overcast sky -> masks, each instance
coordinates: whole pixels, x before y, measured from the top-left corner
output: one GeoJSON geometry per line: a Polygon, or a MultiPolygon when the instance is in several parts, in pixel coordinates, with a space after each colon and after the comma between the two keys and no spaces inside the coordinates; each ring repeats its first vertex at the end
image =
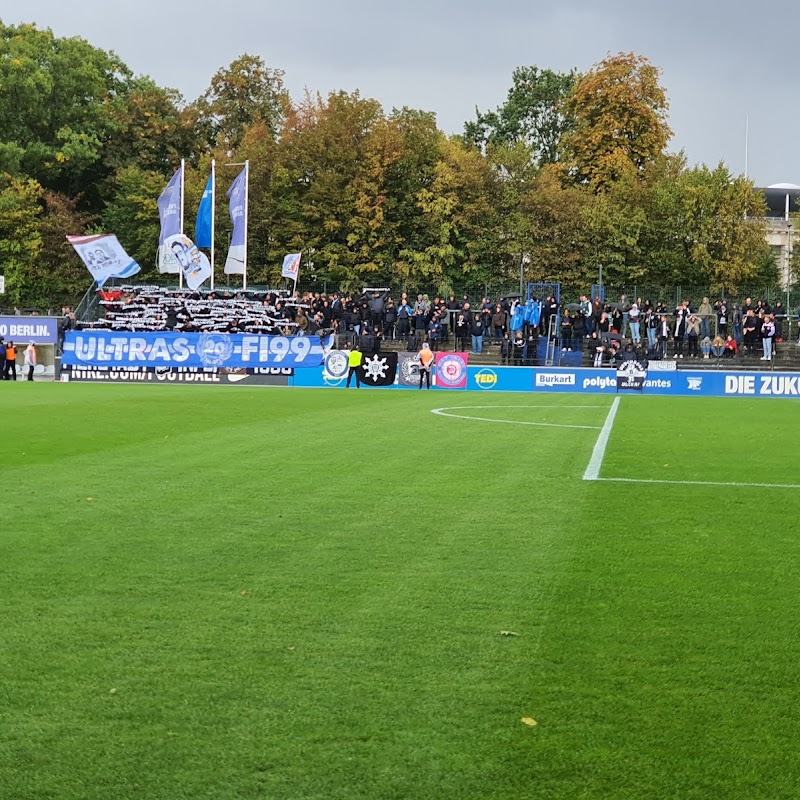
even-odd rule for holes
{"type": "Polygon", "coordinates": [[[206,0],[137,0],[121,3],[110,0],[0,0],[0,17],[5,23],[34,22],[60,36],[79,35],[100,48],[113,50],[136,72],[151,75],[159,84],[176,88],[190,101],[204,91],[213,73],[244,52],[260,55],[268,65],[285,70],[285,83],[295,99],[307,88],[325,93],[333,89],[355,90],[379,100],[387,111],[403,105],[435,112],[442,130],[461,133],[465,119],[474,117],[474,108],[493,109],[504,101],[515,66],[532,65],[564,72],[575,66],[583,72],[610,53],[631,51],[645,56],[662,69],[662,82],[670,100],[671,150],[685,149],[690,162],[716,165],[721,159],[735,173],[745,172],[746,117],[750,117],[749,174],[761,187],[778,182],[800,183],[800,85],[797,41],[800,30],[800,3],[782,0],[763,5],[741,0],[674,0],[670,3],[626,0],[558,0],[551,2],[511,0],[496,4],[482,0],[383,2],[379,0],[245,0],[211,3],[206,0]]]}

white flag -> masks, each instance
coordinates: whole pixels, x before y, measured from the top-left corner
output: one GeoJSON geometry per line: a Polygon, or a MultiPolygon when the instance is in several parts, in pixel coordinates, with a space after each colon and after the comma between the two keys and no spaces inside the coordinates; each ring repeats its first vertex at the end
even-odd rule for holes
{"type": "Polygon", "coordinates": [[[301,259],[301,253],[297,253],[293,254],[287,254],[284,259],[282,270],[282,276],[290,279],[296,281],[298,277],[301,259]]]}
{"type": "Polygon", "coordinates": [[[127,278],[139,272],[141,267],[124,250],[115,235],[109,234],[86,236],[66,236],[68,240],[91,273],[98,286],[102,287],[109,278],[127,278]]]}
{"type": "Polygon", "coordinates": [[[186,284],[190,289],[196,290],[213,274],[208,257],[198,249],[196,245],[184,234],[176,234],[165,240],[163,247],[169,250],[180,266],[186,284]]]}

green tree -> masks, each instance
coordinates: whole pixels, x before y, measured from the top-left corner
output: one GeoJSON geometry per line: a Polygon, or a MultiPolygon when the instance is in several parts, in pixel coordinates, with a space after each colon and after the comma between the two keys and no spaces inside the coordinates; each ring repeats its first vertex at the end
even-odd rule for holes
{"type": "Polygon", "coordinates": [[[82,235],[95,221],[93,215],[81,210],[77,199],[46,190],[41,200],[42,210],[37,225],[42,244],[41,250],[29,273],[37,295],[35,306],[57,308],[63,305],[76,305],[93,281],[91,275],[66,239],[67,235],[82,235]]]}
{"type": "Polygon", "coordinates": [[[156,255],[160,230],[157,201],[165,185],[163,175],[152,171],[144,171],[135,165],[120,170],[114,178],[112,199],[106,204],[101,221],[104,232],[116,234],[122,245],[141,267],[140,278],[152,278],[158,275],[156,261],[156,255]]]}
{"type": "Polygon", "coordinates": [[[82,188],[84,172],[98,160],[105,140],[105,115],[107,107],[122,90],[131,73],[114,55],[103,51],[78,38],[56,38],[50,30],[39,30],[33,25],[8,26],[0,24],[0,167],[15,174],[28,174],[46,187],[74,194],[82,188]]]}
{"type": "Polygon", "coordinates": [[[632,174],[643,180],[648,170],[663,152],[672,134],[667,122],[668,104],[666,94],[659,82],[661,72],[644,57],[629,53],[619,53],[602,61],[576,82],[566,102],[566,114],[572,119],[572,126],[562,139],[563,160],[571,175],[580,182],[586,182],[598,190],[605,189],[624,176],[632,174]]]}
{"type": "Polygon", "coordinates": [[[492,112],[483,113],[476,108],[476,119],[465,124],[465,138],[482,148],[522,143],[528,148],[531,162],[538,166],[553,163],[558,159],[560,141],[572,124],[564,102],[572,90],[578,75],[574,69],[567,73],[560,73],[534,66],[516,68],[512,75],[512,84],[504,104],[492,112]]]}
{"type": "Polygon", "coordinates": [[[34,278],[36,264],[42,249],[42,239],[37,220],[42,211],[41,202],[44,191],[34,179],[21,179],[5,174],[0,181],[0,260],[5,278],[5,303],[16,306],[49,306],[49,298],[42,293],[34,278]]]}
{"type": "Polygon", "coordinates": [[[242,141],[246,129],[257,121],[263,122],[273,135],[277,134],[279,126],[289,107],[289,98],[283,83],[283,71],[268,67],[260,57],[245,53],[225,68],[221,69],[212,77],[210,86],[196,103],[200,126],[206,130],[210,144],[223,146],[229,152],[234,151],[242,141]]]}

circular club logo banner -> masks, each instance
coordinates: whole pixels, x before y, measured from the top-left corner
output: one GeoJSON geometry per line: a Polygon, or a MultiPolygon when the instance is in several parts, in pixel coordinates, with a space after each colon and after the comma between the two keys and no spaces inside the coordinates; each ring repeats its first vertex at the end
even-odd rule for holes
{"type": "Polygon", "coordinates": [[[436,370],[436,385],[445,388],[464,388],[466,385],[466,364],[463,356],[456,354],[444,354],[437,357],[436,370]]]}
{"type": "Polygon", "coordinates": [[[348,361],[348,354],[343,351],[332,351],[325,357],[324,368],[327,377],[334,379],[340,379],[347,376],[349,370],[348,361]]]}

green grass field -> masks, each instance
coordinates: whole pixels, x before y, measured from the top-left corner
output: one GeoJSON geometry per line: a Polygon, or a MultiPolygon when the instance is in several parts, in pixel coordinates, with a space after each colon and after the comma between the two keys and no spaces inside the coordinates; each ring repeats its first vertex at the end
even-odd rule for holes
{"type": "Polygon", "coordinates": [[[582,481],[614,398],[586,395],[484,394],[17,383],[0,385],[2,510],[0,519],[0,796],[5,800],[185,799],[444,800],[619,798],[797,798],[800,793],[800,636],[797,603],[800,587],[800,404],[779,400],[622,397],[599,475],[631,481],[582,481]],[[481,406],[447,411],[459,417],[431,414],[434,407],[481,406]]]}

